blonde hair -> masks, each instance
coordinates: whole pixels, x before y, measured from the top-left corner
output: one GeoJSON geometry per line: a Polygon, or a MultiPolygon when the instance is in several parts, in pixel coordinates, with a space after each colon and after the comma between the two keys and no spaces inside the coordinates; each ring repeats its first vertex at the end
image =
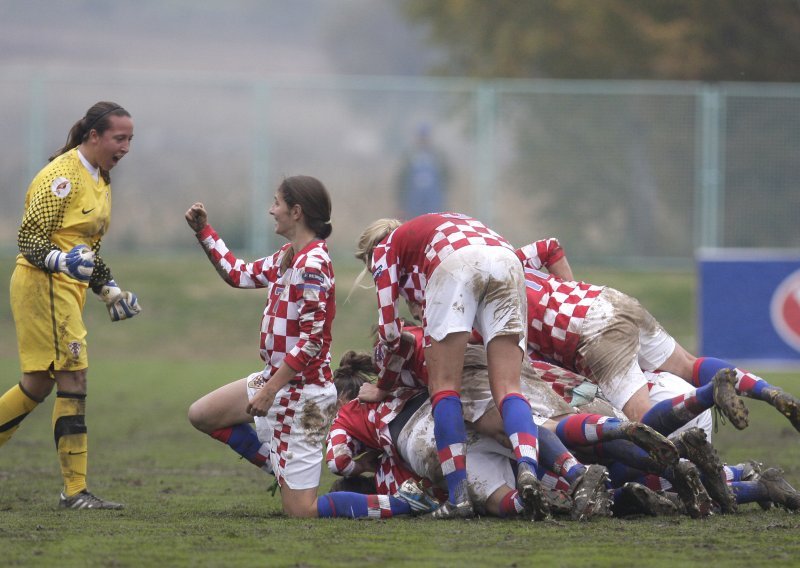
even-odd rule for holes
{"type": "Polygon", "coordinates": [[[365,267],[357,276],[344,303],[349,302],[350,298],[357,287],[368,287],[360,284],[369,272],[369,264],[375,247],[393,231],[403,223],[397,219],[383,218],[375,221],[366,227],[358,239],[355,253],[355,257],[365,263],[365,267]]]}
{"type": "Polygon", "coordinates": [[[397,219],[383,218],[375,221],[366,227],[357,241],[357,245],[355,253],[355,257],[366,264],[369,264],[374,249],[383,239],[403,223],[397,219]]]}

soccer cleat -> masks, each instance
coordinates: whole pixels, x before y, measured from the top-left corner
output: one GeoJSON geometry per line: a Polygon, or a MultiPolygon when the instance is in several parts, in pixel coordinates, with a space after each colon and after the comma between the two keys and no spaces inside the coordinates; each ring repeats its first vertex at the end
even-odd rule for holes
{"type": "Polygon", "coordinates": [[[440,503],[434,498],[422,487],[421,483],[412,479],[408,479],[403,482],[395,495],[395,497],[407,503],[410,507],[413,514],[417,515],[431,513],[440,507],[440,503]]]}
{"type": "Polygon", "coordinates": [[[618,430],[623,438],[632,442],[644,450],[648,452],[649,456],[658,463],[661,467],[665,467],[676,464],[679,458],[678,451],[674,446],[672,442],[651,427],[641,423],[632,421],[623,423],[618,430]]]}
{"type": "Polygon", "coordinates": [[[464,519],[471,518],[475,515],[470,500],[466,500],[456,504],[447,501],[431,513],[430,512],[430,517],[437,520],[464,519]]]}
{"type": "Polygon", "coordinates": [[[529,469],[521,467],[517,477],[517,489],[523,504],[525,516],[531,520],[536,521],[546,520],[550,516],[550,512],[544,492],[535,474],[529,469]]]}
{"type": "Polygon", "coordinates": [[[574,481],[569,491],[573,502],[573,507],[570,515],[572,520],[583,521],[595,516],[611,516],[611,501],[606,484],[608,477],[607,469],[603,466],[598,464],[591,464],[581,476],[574,481]]]}
{"type": "Polygon", "coordinates": [[[693,518],[701,518],[709,516],[711,513],[712,501],[702,483],[698,469],[694,464],[685,460],[681,460],[674,468],[674,476],[670,481],[684,506],[688,515],[693,518]]]}
{"type": "Polygon", "coordinates": [[[756,481],[766,488],[771,502],[788,510],[795,511],[800,509],[800,493],[791,486],[783,477],[783,470],[776,468],[768,468],[761,473],[756,481]]]}
{"type": "Polygon", "coordinates": [[[695,464],[703,477],[702,482],[712,500],[717,503],[722,513],[736,513],[737,505],[732,490],[726,481],[723,465],[715,449],[707,439],[705,431],[700,428],[692,427],[671,438],[681,456],[695,464]]]}
{"type": "Polygon", "coordinates": [[[556,489],[548,489],[544,488],[544,495],[546,504],[551,513],[557,515],[570,515],[573,508],[573,502],[570,496],[564,491],[556,489]]]}
{"type": "Polygon", "coordinates": [[[614,501],[612,509],[614,516],[619,517],[641,514],[656,516],[674,515],[679,512],[678,508],[672,501],[641,484],[633,482],[627,482],[622,487],[618,496],[614,501]]]}
{"type": "Polygon", "coordinates": [[[788,418],[796,430],[800,431],[800,400],[789,393],[778,388],[769,390],[769,403],[785,416],[788,418]]]}
{"type": "Polygon", "coordinates": [[[123,504],[105,500],[94,495],[87,490],[84,490],[74,495],[68,497],[61,493],[59,505],[61,508],[74,509],[108,509],[117,510],[125,508],[123,504]]]}
{"type": "Polygon", "coordinates": [[[737,378],[734,369],[720,369],[713,378],[713,397],[715,405],[722,413],[737,429],[742,430],[748,426],[748,410],[744,403],[738,395],[735,388],[737,378]]]}

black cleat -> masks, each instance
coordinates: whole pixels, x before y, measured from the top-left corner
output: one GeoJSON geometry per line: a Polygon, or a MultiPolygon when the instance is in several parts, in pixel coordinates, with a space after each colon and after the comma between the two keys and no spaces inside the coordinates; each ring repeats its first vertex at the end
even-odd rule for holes
{"type": "Polygon", "coordinates": [[[595,516],[611,516],[611,499],[607,488],[608,472],[604,465],[593,464],[588,466],[584,474],[574,481],[570,489],[570,495],[572,499],[573,505],[570,515],[572,520],[583,521],[595,516]]]}
{"type": "Polygon", "coordinates": [[[692,427],[671,438],[683,458],[687,459],[696,465],[702,476],[702,481],[709,495],[724,514],[736,512],[737,506],[733,492],[727,482],[722,462],[713,446],[707,439],[705,431],[700,428],[692,427]]]}
{"type": "Polygon", "coordinates": [[[720,369],[713,378],[713,397],[715,405],[722,413],[737,429],[742,430],[748,426],[748,410],[735,390],[736,378],[736,372],[732,369],[720,369]]]}
{"type": "Polygon", "coordinates": [[[68,497],[61,493],[59,503],[59,507],[69,509],[104,509],[117,510],[125,508],[123,504],[105,500],[94,495],[87,490],[84,490],[74,495],[68,497]]]}
{"type": "Polygon", "coordinates": [[[613,514],[617,517],[636,515],[665,516],[678,514],[678,508],[671,500],[639,483],[627,482],[622,487],[612,507],[613,514]]]}

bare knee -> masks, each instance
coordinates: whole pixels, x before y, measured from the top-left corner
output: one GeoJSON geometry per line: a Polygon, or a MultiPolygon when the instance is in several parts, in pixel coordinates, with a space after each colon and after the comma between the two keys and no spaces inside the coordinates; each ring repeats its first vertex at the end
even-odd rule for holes
{"type": "Polygon", "coordinates": [[[187,415],[189,422],[198,430],[209,434],[213,429],[208,420],[208,416],[204,409],[204,405],[202,399],[197,401],[196,401],[190,405],[187,415]]]}

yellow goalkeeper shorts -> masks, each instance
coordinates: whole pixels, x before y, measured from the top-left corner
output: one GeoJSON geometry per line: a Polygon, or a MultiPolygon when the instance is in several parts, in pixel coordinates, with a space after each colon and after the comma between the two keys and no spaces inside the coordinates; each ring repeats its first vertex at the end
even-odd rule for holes
{"type": "Polygon", "coordinates": [[[51,274],[30,266],[17,264],[11,278],[10,295],[11,308],[15,323],[20,361],[22,372],[30,372],[51,370],[62,371],[80,370],[88,367],[86,340],[87,333],[82,317],[82,311],[85,304],[87,285],[62,276],[51,274]]]}

